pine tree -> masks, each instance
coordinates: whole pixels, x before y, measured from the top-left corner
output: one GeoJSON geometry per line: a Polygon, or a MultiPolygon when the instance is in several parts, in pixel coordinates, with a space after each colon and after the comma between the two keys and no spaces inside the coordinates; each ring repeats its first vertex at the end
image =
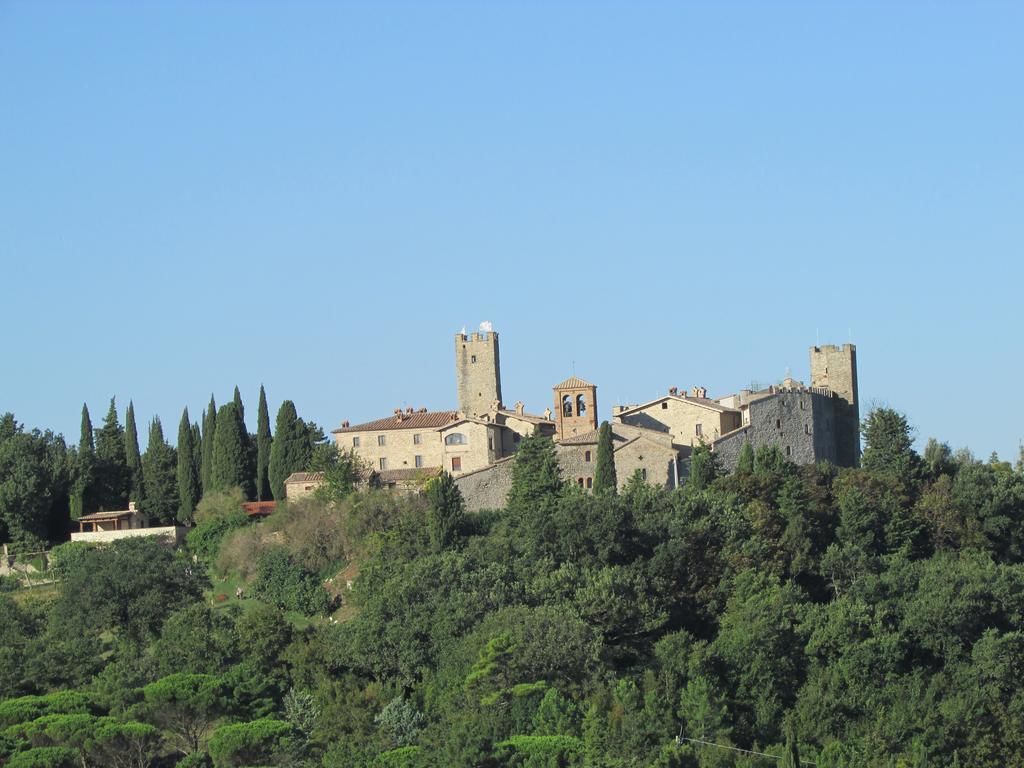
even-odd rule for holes
{"type": "Polygon", "coordinates": [[[201,474],[200,472],[202,491],[204,495],[213,490],[213,455],[216,427],[217,410],[214,398],[211,393],[210,402],[204,414],[202,429],[202,440],[201,445],[202,451],[201,474]]]}
{"type": "Polygon", "coordinates": [[[252,491],[248,469],[247,437],[235,403],[231,402],[221,407],[217,414],[212,462],[212,475],[211,479],[213,490],[227,490],[234,487],[240,487],[247,498],[252,498],[252,491]]]}
{"type": "Polygon", "coordinates": [[[270,452],[268,472],[271,491],[276,501],[285,500],[285,480],[291,473],[306,470],[312,459],[313,450],[307,426],[297,415],[294,403],[286,399],[280,407],[276,418],[275,431],[270,452]]]}
{"type": "Polygon", "coordinates": [[[96,472],[97,502],[100,509],[111,511],[125,509],[128,501],[129,481],[129,470],[126,457],[124,431],[118,420],[115,398],[111,398],[109,410],[103,425],[96,435],[96,472]]]}
{"type": "Polygon", "coordinates": [[[269,475],[270,456],[273,442],[269,423],[269,415],[264,388],[261,383],[258,410],[258,420],[256,441],[257,445],[256,476],[256,482],[257,500],[263,501],[271,499],[272,495],[270,486],[269,475]]]}
{"type": "Polygon", "coordinates": [[[462,495],[452,476],[445,471],[439,477],[431,481],[427,488],[428,513],[427,520],[432,549],[437,553],[457,545],[464,516],[464,504],[462,495]]]}
{"type": "Polygon", "coordinates": [[[558,457],[555,451],[555,444],[549,436],[535,434],[524,437],[515,456],[515,462],[512,466],[512,486],[509,490],[508,510],[525,514],[538,513],[555,505],[562,488],[562,479],[558,469],[558,457]]]}
{"type": "Polygon", "coordinates": [[[597,451],[593,487],[595,494],[615,494],[617,490],[617,478],[614,460],[614,450],[611,427],[608,422],[604,420],[599,429],[597,451]]]}
{"type": "Polygon", "coordinates": [[[195,461],[196,453],[193,441],[195,436],[193,427],[190,423],[187,406],[183,412],[179,425],[178,435],[176,476],[178,492],[178,500],[177,521],[183,523],[191,522],[195,507],[200,499],[200,481],[198,468],[195,461]]]}
{"type": "Polygon", "coordinates": [[[170,525],[175,521],[179,505],[176,477],[176,452],[165,440],[160,419],[155,416],[150,424],[147,449],[142,459],[143,471],[146,482],[146,495],[140,508],[152,521],[170,525]]]}
{"type": "Polygon", "coordinates": [[[129,499],[141,505],[144,494],[144,478],[133,403],[131,400],[126,413],[125,436],[125,447],[126,461],[129,471],[129,480],[130,486],[129,499]]]}
{"type": "Polygon", "coordinates": [[[76,519],[93,510],[94,499],[93,494],[93,486],[96,460],[93,430],[87,405],[83,403],[80,438],[75,458],[74,477],[69,504],[71,519],[76,519]]]}

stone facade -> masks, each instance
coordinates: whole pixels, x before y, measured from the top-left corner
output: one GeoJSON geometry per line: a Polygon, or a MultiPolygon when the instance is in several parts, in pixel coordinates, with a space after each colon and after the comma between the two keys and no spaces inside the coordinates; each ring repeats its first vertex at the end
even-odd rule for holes
{"type": "MultiPolygon", "coordinates": [[[[689,447],[675,445],[670,434],[618,423],[612,425],[613,454],[618,487],[622,489],[638,469],[648,483],[672,489],[678,485],[684,457],[689,455],[689,447]]],[[[592,488],[597,456],[598,431],[594,430],[588,434],[566,439],[555,445],[561,474],[565,482],[574,482],[586,489],[592,488]]]]}
{"type": "Polygon", "coordinates": [[[463,474],[455,478],[455,482],[464,498],[466,510],[471,513],[487,509],[501,509],[505,507],[512,482],[513,457],[502,460],[486,468],[463,474]]]}
{"type": "Polygon", "coordinates": [[[288,476],[285,480],[285,496],[288,501],[295,501],[302,498],[310,496],[324,483],[324,472],[296,472],[288,476]]]}
{"type": "Polygon", "coordinates": [[[798,464],[809,464],[825,460],[836,464],[836,407],[840,399],[828,390],[802,388],[780,389],[771,388],[768,393],[749,400],[745,405],[744,420],[748,422],[742,427],[714,441],[711,448],[718,456],[723,469],[734,470],[743,446],[748,441],[755,450],[760,446],[776,444],[788,460],[798,464]]]}
{"type": "Polygon", "coordinates": [[[479,416],[501,407],[502,398],[500,376],[500,361],[498,335],[494,330],[468,334],[455,334],[455,359],[457,390],[459,409],[462,413],[472,416],[479,416]]]}

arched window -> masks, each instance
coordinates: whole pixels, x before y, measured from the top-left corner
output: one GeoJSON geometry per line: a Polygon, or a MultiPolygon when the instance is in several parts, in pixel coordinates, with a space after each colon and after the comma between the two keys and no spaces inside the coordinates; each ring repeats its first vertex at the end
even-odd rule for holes
{"type": "Polygon", "coordinates": [[[573,411],[572,399],[570,395],[565,395],[562,399],[562,409],[564,417],[572,417],[573,411]]]}
{"type": "Polygon", "coordinates": [[[445,436],[445,445],[463,445],[467,443],[465,435],[461,433],[453,433],[445,436]]]}
{"type": "Polygon", "coordinates": [[[585,399],[583,394],[579,394],[576,398],[576,411],[578,416],[583,416],[586,412],[586,408],[585,399]]]}

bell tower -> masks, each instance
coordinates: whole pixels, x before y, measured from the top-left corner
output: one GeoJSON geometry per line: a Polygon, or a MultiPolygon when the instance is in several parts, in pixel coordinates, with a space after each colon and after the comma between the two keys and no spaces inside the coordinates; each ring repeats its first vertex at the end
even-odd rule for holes
{"type": "Polygon", "coordinates": [[[553,387],[557,435],[561,439],[593,431],[598,428],[596,392],[597,387],[575,376],[574,376],[553,387]]]}

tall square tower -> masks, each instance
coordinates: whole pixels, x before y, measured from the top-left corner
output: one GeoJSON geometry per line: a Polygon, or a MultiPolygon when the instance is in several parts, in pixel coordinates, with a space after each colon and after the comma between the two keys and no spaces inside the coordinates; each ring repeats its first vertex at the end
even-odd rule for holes
{"type": "Polygon", "coordinates": [[[830,389],[837,395],[839,401],[835,408],[836,460],[838,465],[854,467],[860,463],[860,430],[856,347],[852,344],[845,344],[840,347],[833,345],[815,346],[810,348],[811,386],[830,389]]]}
{"type": "Polygon", "coordinates": [[[597,429],[598,425],[597,418],[596,386],[574,376],[553,387],[557,434],[560,439],[565,439],[574,435],[582,435],[597,429]]]}
{"type": "Polygon", "coordinates": [[[471,416],[481,416],[490,412],[496,403],[501,404],[500,366],[498,333],[492,330],[484,332],[467,334],[459,333],[455,335],[455,356],[458,402],[459,411],[471,416]]]}

